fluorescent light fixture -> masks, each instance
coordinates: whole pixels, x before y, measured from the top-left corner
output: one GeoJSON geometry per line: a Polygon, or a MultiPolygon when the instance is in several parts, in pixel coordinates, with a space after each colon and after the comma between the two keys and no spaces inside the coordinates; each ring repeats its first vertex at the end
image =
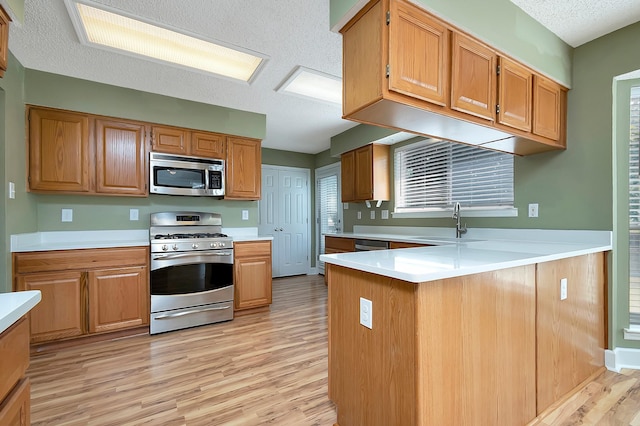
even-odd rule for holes
{"type": "Polygon", "coordinates": [[[290,94],[336,104],[342,104],[342,80],[338,77],[318,71],[300,66],[298,66],[276,90],[277,92],[290,94]]]}
{"type": "Polygon", "coordinates": [[[121,11],[107,10],[105,6],[83,1],[66,0],[67,7],[80,41],[85,44],[130,55],[141,58],[197,70],[247,82],[255,78],[257,72],[266,61],[266,56],[220,43],[209,41],[149,22],[145,22],[136,17],[123,15],[121,11]]]}

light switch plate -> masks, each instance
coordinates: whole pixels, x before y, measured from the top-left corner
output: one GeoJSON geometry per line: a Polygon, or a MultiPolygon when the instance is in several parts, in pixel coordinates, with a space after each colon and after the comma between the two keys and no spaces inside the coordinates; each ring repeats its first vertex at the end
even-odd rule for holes
{"type": "Polygon", "coordinates": [[[137,209],[130,209],[130,221],[135,221],[139,220],[139,210],[137,209]]]}
{"type": "Polygon", "coordinates": [[[568,290],[567,288],[568,282],[567,278],[562,278],[560,282],[560,300],[563,300],[567,299],[568,295],[568,290]]]}
{"type": "Polygon", "coordinates": [[[358,220],[362,219],[362,213],[363,212],[359,211],[357,213],[357,218],[358,220]]]}
{"type": "Polygon", "coordinates": [[[72,222],[73,220],[73,209],[61,209],[61,221],[64,222],[72,222]]]}
{"type": "Polygon", "coordinates": [[[360,300],[360,324],[372,330],[372,301],[361,297],[360,300]]]}
{"type": "Polygon", "coordinates": [[[247,210],[242,210],[242,220],[249,220],[249,211],[247,210]]]}
{"type": "Polygon", "coordinates": [[[371,219],[375,219],[376,217],[376,212],[375,210],[371,210],[370,213],[370,217],[371,219]]]}
{"type": "Polygon", "coordinates": [[[382,210],[381,213],[381,219],[388,219],[389,217],[389,210],[382,210]]]}
{"type": "Polygon", "coordinates": [[[15,183],[13,182],[9,182],[9,185],[8,190],[9,188],[8,194],[10,199],[15,199],[15,183]]]}

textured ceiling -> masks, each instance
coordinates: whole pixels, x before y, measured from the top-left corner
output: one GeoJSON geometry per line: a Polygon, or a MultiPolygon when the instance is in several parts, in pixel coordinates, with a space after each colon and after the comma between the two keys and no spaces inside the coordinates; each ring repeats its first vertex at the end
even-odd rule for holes
{"type": "Polygon", "coordinates": [[[525,12],[546,27],[571,46],[577,47],[594,39],[636,22],[640,20],[640,0],[510,0],[525,12]]]}
{"type": "MultiPolygon", "coordinates": [[[[24,24],[13,23],[10,28],[10,50],[26,68],[38,70],[205,103],[266,114],[267,126],[263,147],[307,153],[317,153],[329,148],[330,137],[356,125],[342,119],[340,106],[300,98],[274,91],[297,65],[341,77],[341,36],[329,30],[329,0],[181,0],[94,0],[99,3],[157,23],[262,53],[269,57],[267,64],[251,85],[206,75],[81,45],[74,30],[63,0],[24,0],[24,24]]],[[[572,45],[578,45],[640,19],[640,0],[511,0],[516,4],[572,45]]]]}

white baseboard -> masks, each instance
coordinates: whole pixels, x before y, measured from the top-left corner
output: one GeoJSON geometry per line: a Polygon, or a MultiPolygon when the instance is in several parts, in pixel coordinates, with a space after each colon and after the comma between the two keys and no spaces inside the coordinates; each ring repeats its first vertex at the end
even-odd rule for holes
{"type": "Polygon", "coordinates": [[[624,348],[619,347],[612,350],[605,350],[605,365],[609,370],[617,372],[624,368],[640,370],[640,349],[624,348]]]}
{"type": "Polygon", "coordinates": [[[307,275],[318,275],[318,268],[316,267],[313,267],[309,268],[307,275]]]}

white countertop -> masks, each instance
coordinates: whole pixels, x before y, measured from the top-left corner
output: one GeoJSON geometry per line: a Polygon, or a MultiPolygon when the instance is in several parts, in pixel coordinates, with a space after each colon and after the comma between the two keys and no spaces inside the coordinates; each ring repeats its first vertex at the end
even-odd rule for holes
{"type": "MultiPolygon", "coordinates": [[[[502,233],[498,230],[485,235],[496,235],[495,239],[487,238],[467,238],[457,239],[448,237],[423,235],[413,236],[357,230],[356,232],[336,235],[351,238],[389,239],[395,241],[404,241],[439,245],[428,247],[321,255],[320,260],[324,262],[416,283],[473,274],[555,260],[592,253],[611,250],[611,231],[561,231],[527,230],[520,233],[520,240],[517,232],[502,233]]],[[[482,231],[475,236],[483,236],[482,231]]]]}
{"type": "Polygon", "coordinates": [[[41,299],[41,292],[38,290],[34,290],[30,291],[25,291],[5,293],[0,293],[0,333],[4,332],[7,329],[24,315],[30,311],[41,299]]]}

